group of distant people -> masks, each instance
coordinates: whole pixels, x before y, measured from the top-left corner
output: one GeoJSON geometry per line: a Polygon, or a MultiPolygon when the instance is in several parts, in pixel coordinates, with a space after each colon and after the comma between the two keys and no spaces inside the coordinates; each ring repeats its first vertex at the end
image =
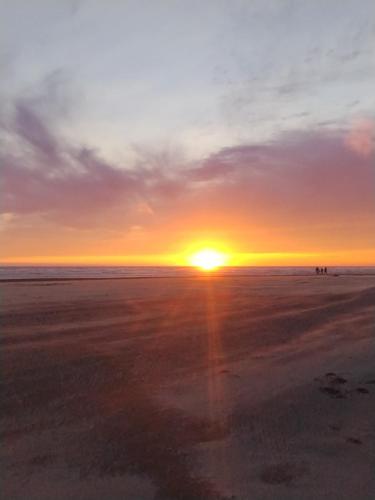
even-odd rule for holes
{"type": "Polygon", "coordinates": [[[323,274],[327,274],[328,270],[327,272],[327,267],[322,268],[318,267],[316,267],[315,270],[316,274],[319,275],[323,274]]]}

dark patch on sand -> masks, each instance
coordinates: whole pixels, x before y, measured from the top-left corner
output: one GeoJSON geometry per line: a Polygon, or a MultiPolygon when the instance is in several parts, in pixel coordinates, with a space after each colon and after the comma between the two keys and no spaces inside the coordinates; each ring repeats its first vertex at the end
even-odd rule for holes
{"type": "Polygon", "coordinates": [[[50,464],[54,462],[54,456],[51,454],[45,454],[43,455],[37,455],[30,460],[29,464],[33,466],[38,466],[43,467],[50,464]]]}
{"type": "Polygon", "coordinates": [[[80,476],[113,476],[131,474],[146,475],[154,483],[157,493],[156,498],[165,499],[189,498],[224,499],[209,480],[200,476],[195,469],[194,446],[200,443],[223,439],[230,431],[223,423],[204,418],[194,418],[180,410],[163,406],[155,397],[159,372],[147,367],[155,377],[146,377],[141,364],[131,348],[111,357],[78,351],[73,358],[71,348],[33,352],[34,356],[21,366],[25,367],[8,377],[2,386],[2,414],[11,417],[16,417],[18,421],[17,429],[10,428],[2,432],[8,446],[24,434],[36,434],[43,431],[69,428],[70,438],[66,438],[61,446],[56,449],[52,440],[48,446],[36,446],[26,463],[31,467],[48,467],[55,458],[79,471],[80,476]]]}
{"type": "MultiPolygon", "coordinates": [[[[45,353],[36,350],[24,364],[25,368],[20,370],[0,386],[2,396],[1,411],[4,416],[20,416],[25,417],[48,407],[51,411],[44,414],[47,420],[53,410],[52,405],[58,405],[62,402],[62,408],[65,412],[70,414],[73,407],[77,410],[81,407],[86,416],[91,414],[89,407],[84,408],[85,402],[88,406],[90,397],[95,397],[95,392],[105,386],[110,380],[114,383],[118,382],[119,372],[110,369],[104,357],[93,354],[89,357],[85,356],[69,359],[69,354],[62,348],[59,353],[49,348],[45,353]]],[[[123,376],[126,369],[122,368],[123,376]]],[[[81,411],[78,416],[83,416],[81,411]]]]}
{"type": "Polygon", "coordinates": [[[209,480],[194,474],[193,447],[198,443],[221,439],[227,435],[227,431],[221,423],[208,420],[190,417],[180,410],[159,406],[149,392],[150,388],[137,386],[136,387],[127,386],[119,391],[113,391],[104,398],[103,403],[107,407],[106,417],[100,420],[89,430],[81,436],[78,448],[73,447],[70,465],[79,468],[81,476],[97,475],[102,476],[113,476],[131,473],[149,476],[158,490],[156,498],[164,499],[189,498],[224,499],[209,480]]]}
{"type": "Polygon", "coordinates": [[[242,377],[239,374],[231,372],[230,370],[225,369],[220,371],[220,374],[225,375],[232,378],[236,378],[238,379],[242,377]]]}
{"type": "Polygon", "coordinates": [[[333,377],[331,381],[332,384],[339,384],[337,385],[346,384],[347,382],[347,380],[345,378],[338,376],[334,377],[333,377]]]}
{"type": "Polygon", "coordinates": [[[333,425],[329,425],[329,428],[334,431],[338,432],[342,429],[341,428],[339,425],[331,424],[333,425]]]}
{"type": "Polygon", "coordinates": [[[303,465],[288,463],[284,464],[277,464],[266,466],[260,474],[260,478],[264,483],[272,485],[285,485],[289,486],[297,479],[307,473],[307,468],[303,465]]]}
{"type": "Polygon", "coordinates": [[[360,439],[352,437],[349,437],[345,440],[348,442],[353,444],[360,445],[362,444],[362,441],[360,439]]]}
{"type": "Polygon", "coordinates": [[[369,394],[370,391],[367,389],[362,387],[358,387],[357,389],[356,387],[356,391],[361,394],[369,394]]]}
{"type": "Polygon", "coordinates": [[[343,384],[347,383],[347,379],[337,375],[337,374],[333,372],[329,372],[325,374],[325,378],[329,380],[327,381],[332,384],[343,384]]]}
{"type": "Polygon", "coordinates": [[[328,372],[321,378],[314,378],[314,381],[324,384],[325,385],[320,386],[319,390],[324,393],[328,396],[335,399],[342,399],[346,398],[347,391],[343,391],[337,387],[348,383],[348,380],[343,377],[338,375],[334,372],[328,372]]]}
{"type": "Polygon", "coordinates": [[[338,389],[332,387],[326,386],[322,386],[324,387],[320,387],[319,390],[328,396],[335,399],[342,399],[347,397],[338,389]]]}

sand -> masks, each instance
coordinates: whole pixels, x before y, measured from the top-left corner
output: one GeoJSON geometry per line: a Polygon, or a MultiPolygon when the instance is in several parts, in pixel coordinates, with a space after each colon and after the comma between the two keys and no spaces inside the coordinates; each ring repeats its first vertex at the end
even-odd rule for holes
{"type": "Polygon", "coordinates": [[[2,363],[1,454],[2,498],[13,499],[271,499],[373,499],[375,490],[375,340],[375,276],[340,276],[219,278],[211,276],[198,279],[144,279],[1,282],[1,343],[2,363]]]}

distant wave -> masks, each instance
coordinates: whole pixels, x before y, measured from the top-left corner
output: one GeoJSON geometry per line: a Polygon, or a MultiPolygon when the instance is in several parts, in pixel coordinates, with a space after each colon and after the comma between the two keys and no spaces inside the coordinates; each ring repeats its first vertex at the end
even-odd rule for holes
{"type": "MultiPolygon", "coordinates": [[[[190,267],[160,266],[64,266],[0,266],[0,280],[17,279],[35,279],[106,278],[173,277],[190,277],[201,276],[203,272],[197,269],[190,267]]],[[[285,266],[275,267],[271,266],[263,267],[247,266],[245,267],[223,267],[210,273],[215,275],[226,276],[282,276],[315,275],[315,267],[295,266],[285,266]]],[[[328,268],[328,274],[355,275],[375,275],[375,266],[359,266],[353,267],[337,266],[328,268]]]]}

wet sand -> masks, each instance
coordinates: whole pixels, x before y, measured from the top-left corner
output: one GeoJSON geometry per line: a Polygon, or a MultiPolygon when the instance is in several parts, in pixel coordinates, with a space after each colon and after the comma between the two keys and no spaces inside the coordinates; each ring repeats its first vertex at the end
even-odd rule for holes
{"type": "Polygon", "coordinates": [[[17,499],[235,499],[372,499],[375,488],[375,429],[373,423],[375,411],[375,276],[338,276],[216,278],[212,276],[199,279],[157,279],[3,282],[1,286],[1,459],[2,498],[17,499]]]}

